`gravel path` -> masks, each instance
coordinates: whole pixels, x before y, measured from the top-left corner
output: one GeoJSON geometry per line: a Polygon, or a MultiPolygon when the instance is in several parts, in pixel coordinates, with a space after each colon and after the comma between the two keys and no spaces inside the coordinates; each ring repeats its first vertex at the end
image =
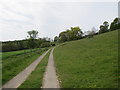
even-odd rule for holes
{"type": "Polygon", "coordinates": [[[53,48],[50,54],[47,67],[43,80],[43,84],[42,88],[60,88],[58,80],[56,74],[54,63],[53,52],[54,48],[53,48]]]}
{"type": "Polygon", "coordinates": [[[48,52],[50,50],[47,51],[36,60],[26,68],[21,72],[9,81],[4,85],[3,86],[2,88],[16,88],[20,86],[27,78],[36,67],[43,58],[48,52]]]}

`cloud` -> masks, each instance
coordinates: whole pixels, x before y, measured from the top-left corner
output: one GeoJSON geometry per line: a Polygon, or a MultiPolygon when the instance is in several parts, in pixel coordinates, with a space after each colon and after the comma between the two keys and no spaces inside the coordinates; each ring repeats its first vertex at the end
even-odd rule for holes
{"type": "MultiPolygon", "coordinates": [[[[38,30],[38,27],[40,27],[44,21],[40,21],[42,20],[42,9],[44,4],[42,3],[38,5],[37,3],[24,3],[23,5],[23,2],[9,2],[11,3],[6,2],[2,2],[1,4],[0,2],[0,24],[1,28],[0,28],[2,36],[2,38],[0,39],[7,40],[11,40],[25,38],[26,34],[28,30],[34,29],[38,30]],[[40,5],[42,6],[39,6],[40,5]]],[[[40,32],[44,33],[44,31],[42,31],[40,32]]]]}
{"type": "MultiPolygon", "coordinates": [[[[117,5],[116,1],[114,4],[113,2],[109,3],[96,3],[90,2],[92,3],[82,2],[78,2],[78,0],[75,0],[73,3],[73,0],[64,0],[67,2],[65,2],[62,0],[55,1],[53,0],[23,0],[25,1],[17,0],[2,0],[4,1],[0,1],[0,29],[2,36],[1,40],[7,40],[24,39],[27,35],[27,31],[34,29],[39,31],[39,36],[42,37],[49,37],[53,38],[54,36],[59,34],[62,30],[63,31],[72,26],[79,26],[83,29],[82,30],[86,31],[92,28],[93,26],[97,28],[104,20],[111,21],[117,16],[117,5]],[[113,12],[114,10],[114,14],[113,12]],[[109,14],[109,18],[108,16],[109,14]]],[[[87,1],[95,1],[93,0],[84,0],[87,1]]],[[[105,0],[107,1],[109,0],[105,0]]]]}

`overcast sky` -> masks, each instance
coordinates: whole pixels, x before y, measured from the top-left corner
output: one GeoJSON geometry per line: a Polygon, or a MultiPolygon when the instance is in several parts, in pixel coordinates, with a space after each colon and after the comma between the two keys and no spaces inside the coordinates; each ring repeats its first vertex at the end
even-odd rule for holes
{"type": "Polygon", "coordinates": [[[39,33],[39,37],[48,37],[52,38],[60,33],[60,32],[65,30],[73,26],[78,26],[83,30],[81,31],[86,31],[91,30],[92,27],[94,27],[99,30],[99,26],[105,21],[112,22],[112,20],[118,16],[118,1],[120,0],[101,0],[101,2],[98,2],[99,0],[54,0],[0,0],[0,41],[16,40],[25,39],[27,36],[27,31],[32,30],[37,30],[39,33]]]}

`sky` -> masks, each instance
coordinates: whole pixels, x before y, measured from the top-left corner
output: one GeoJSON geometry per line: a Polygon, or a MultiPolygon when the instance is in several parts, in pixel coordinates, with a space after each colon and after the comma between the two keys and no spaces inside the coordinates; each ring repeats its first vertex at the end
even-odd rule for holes
{"type": "Polygon", "coordinates": [[[112,22],[114,18],[118,17],[118,1],[120,0],[100,0],[102,1],[96,0],[0,0],[0,41],[19,40],[25,39],[28,36],[27,31],[33,30],[37,30],[39,33],[38,37],[39,36],[41,38],[45,37],[49,37],[53,39],[56,35],[59,35],[59,33],[68,29],[71,27],[79,26],[82,30],[84,32],[90,30],[91,30],[92,27],[96,27],[94,28],[99,29],[99,27],[104,21],[108,21],[110,23],[112,22]]]}

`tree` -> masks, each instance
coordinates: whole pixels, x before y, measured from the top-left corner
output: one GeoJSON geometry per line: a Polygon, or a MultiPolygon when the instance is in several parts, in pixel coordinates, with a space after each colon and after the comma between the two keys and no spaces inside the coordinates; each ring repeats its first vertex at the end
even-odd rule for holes
{"type": "Polygon", "coordinates": [[[71,28],[66,30],[66,31],[61,32],[59,35],[59,42],[63,42],[68,41],[80,39],[82,38],[82,35],[83,33],[79,27],[71,27],[71,28]]]}
{"type": "Polygon", "coordinates": [[[37,43],[37,47],[39,47],[40,49],[42,42],[43,44],[42,38],[38,38],[37,43]]]}
{"type": "Polygon", "coordinates": [[[68,35],[66,31],[62,32],[59,34],[59,42],[64,42],[68,40],[68,35]]]}
{"type": "Polygon", "coordinates": [[[37,38],[38,32],[39,31],[32,30],[27,32],[29,36],[27,37],[29,37],[28,42],[28,44],[31,49],[35,48],[35,47],[37,44],[35,39],[37,38]]]}
{"type": "Polygon", "coordinates": [[[112,23],[111,22],[110,29],[111,31],[115,30],[120,29],[120,19],[119,18],[115,18],[112,23]]]}
{"type": "Polygon", "coordinates": [[[113,31],[115,28],[114,22],[112,22],[110,26],[110,31],[113,31]]]}
{"type": "Polygon", "coordinates": [[[105,33],[106,31],[105,26],[101,25],[100,24],[100,28],[99,33],[105,33]]]}
{"type": "Polygon", "coordinates": [[[19,50],[25,49],[24,48],[24,46],[23,41],[19,41],[18,46],[19,46],[19,50]]]}
{"type": "Polygon", "coordinates": [[[42,48],[46,47],[50,47],[51,46],[50,42],[47,41],[47,42],[42,43],[41,46],[42,48]]]}
{"type": "Polygon", "coordinates": [[[32,30],[27,32],[28,33],[30,38],[34,39],[37,38],[38,32],[39,31],[32,30]]]}
{"type": "Polygon", "coordinates": [[[59,37],[57,36],[54,37],[54,42],[58,42],[59,41],[59,37]]]}
{"type": "Polygon", "coordinates": [[[106,32],[109,31],[108,26],[109,28],[109,24],[106,20],[103,24],[104,28],[105,28],[106,32]]]}
{"type": "Polygon", "coordinates": [[[71,29],[72,33],[71,31],[73,40],[76,40],[81,38],[83,33],[80,28],[81,27],[71,27],[71,29]]]}
{"type": "Polygon", "coordinates": [[[104,33],[109,31],[108,26],[109,28],[109,24],[106,20],[104,23],[103,21],[103,25],[100,25],[100,28],[99,33],[104,33]]]}

